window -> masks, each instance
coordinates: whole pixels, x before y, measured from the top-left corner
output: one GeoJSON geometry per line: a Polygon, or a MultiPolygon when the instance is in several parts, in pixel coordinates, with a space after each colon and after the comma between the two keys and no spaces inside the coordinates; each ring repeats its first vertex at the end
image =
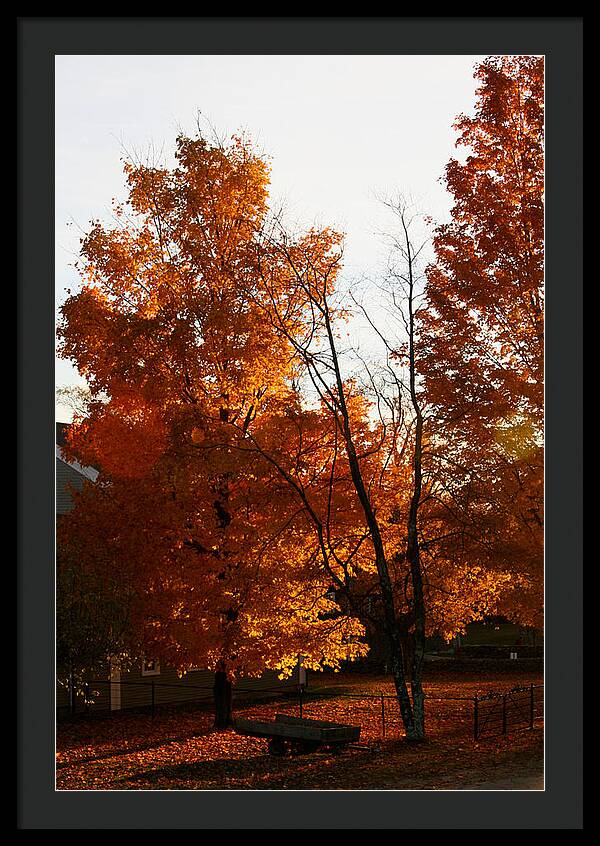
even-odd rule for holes
{"type": "Polygon", "coordinates": [[[148,660],[144,659],[142,663],[142,676],[159,675],[160,673],[160,664],[158,660],[148,660]]]}

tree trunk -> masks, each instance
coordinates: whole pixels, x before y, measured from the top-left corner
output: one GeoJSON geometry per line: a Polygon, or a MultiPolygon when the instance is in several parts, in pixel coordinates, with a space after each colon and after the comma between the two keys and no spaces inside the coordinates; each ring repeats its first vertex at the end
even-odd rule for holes
{"type": "Polygon", "coordinates": [[[407,678],[411,678],[414,659],[415,649],[415,643],[414,634],[410,633],[401,634],[401,641],[403,653],[403,661],[404,673],[407,678]]]}
{"type": "MultiPolygon", "coordinates": [[[[281,320],[282,331],[302,358],[317,391],[333,415],[336,431],[341,434],[348,461],[351,479],[363,512],[372,543],[383,607],[384,629],[389,646],[392,674],[407,739],[418,740],[423,739],[424,725],[423,713],[424,699],[420,683],[420,676],[425,626],[423,596],[416,530],[421,481],[420,470],[421,435],[422,419],[416,398],[414,344],[414,322],[412,308],[413,286],[412,268],[413,254],[409,243],[410,300],[411,394],[417,415],[417,432],[415,444],[415,480],[409,525],[408,559],[410,563],[413,587],[415,626],[415,657],[412,661],[409,692],[400,630],[391,575],[376,508],[371,498],[370,486],[363,477],[360,460],[353,437],[351,419],[346,398],[347,387],[342,375],[328,301],[327,273],[323,278],[323,291],[314,292],[300,276],[299,283],[304,295],[309,295],[316,333],[319,320],[326,333],[331,360],[326,367],[333,370],[335,387],[331,387],[319,369],[318,359],[309,350],[311,342],[299,340],[286,328],[285,319],[281,320]],[[416,722],[410,693],[416,698],[417,716],[416,722]]],[[[322,523],[309,504],[303,490],[274,462],[286,480],[298,492],[316,527],[325,565],[328,570],[328,551],[324,540],[322,523]]],[[[298,276],[294,261],[284,244],[282,251],[293,273],[298,276]]]]}
{"type": "Polygon", "coordinates": [[[415,725],[415,718],[413,705],[411,701],[406,682],[406,677],[404,671],[404,656],[401,643],[399,637],[390,637],[392,671],[397,697],[401,713],[402,721],[405,729],[407,740],[413,740],[420,739],[417,733],[417,729],[415,725]]]}
{"type": "Polygon", "coordinates": [[[69,678],[68,682],[69,702],[71,716],[75,715],[76,708],[75,691],[75,683],[73,667],[72,663],[70,663],[69,678]]]}
{"type": "MultiPolygon", "coordinates": [[[[384,612],[385,629],[390,647],[392,670],[396,692],[407,739],[420,740],[423,736],[423,721],[415,722],[415,717],[404,671],[404,656],[394,601],[394,595],[389,570],[379,523],[363,478],[351,430],[350,421],[344,390],[344,386],[336,350],[334,337],[327,308],[325,306],[325,323],[332,355],[342,420],[342,431],[352,480],[360,502],[370,531],[375,554],[375,563],[378,575],[384,612]]],[[[414,696],[415,689],[413,677],[412,692],[414,696]]],[[[411,568],[414,586],[414,567],[411,568]]],[[[420,713],[424,705],[420,701],[420,713]]]]}
{"type": "Polygon", "coordinates": [[[224,667],[219,667],[215,672],[214,687],[213,685],[215,713],[214,728],[229,728],[232,724],[232,684],[224,667]]]}

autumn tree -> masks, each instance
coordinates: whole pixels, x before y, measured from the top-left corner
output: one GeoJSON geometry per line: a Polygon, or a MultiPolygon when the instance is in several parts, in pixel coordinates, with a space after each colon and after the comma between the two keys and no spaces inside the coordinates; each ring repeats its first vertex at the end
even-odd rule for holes
{"type": "Polygon", "coordinates": [[[411,474],[403,480],[410,490],[406,520],[406,546],[388,545],[384,514],[390,516],[390,502],[381,502],[390,474],[399,467],[397,446],[403,430],[402,397],[390,399],[379,393],[380,400],[388,405],[389,415],[380,415],[379,423],[370,419],[365,394],[345,375],[339,347],[339,326],[348,313],[336,295],[336,284],[342,260],[342,237],[328,229],[292,237],[277,220],[263,252],[265,267],[273,260],[279,263],[286,282],[285,297],[263,277],[270,296],[269,311],[281,336],[292,348],[311,389],[328,419],[337,445],[324,486],[330,503],[341,478],[359,513],[368,552],[367,562],[348,559],[348,543],[344,555],[331,542],[330,522],[335,525],[335,514],[328,508],[326,522],[313,504],[311,489],[300,488],[263,443],[252,437],[252,446],[273,463],[298,496],[317,531],[322,558],[337,589],[342,592],[350,608],[356,607],[356,583],[365,569],[376,572],[378,596],[382,604],[384,630],[390,646],[391,669],[407,738],[417,740],[424,738],[424,695],[422,685],[422,667],[425,633],[425,611],[417,523],[420,498],[422,422],[414,378],[413,252],[407,234],[410,368],[409,396],[416,423],[416,435],[410,453],[411,474]],[[401,595],[392,573],[398,559],[408,562],[408,575],[404,585],[405,614],[400,609],[401,595]],[[403,639],[411,630],[415,647],[411,655],[409,679],[406,678],[403,639]],[[290,308],[301,317],[293,323],[288,320],[290,308]]]}
{"type": "Polygon", "coordinates": [[[530,56],[490,57],[475,69],[479,85],[474,114],[457,119],[458,143],[467,153],[463,160],[452,159],[446,168],[445,183],[454,200],[450,221],[436,226],[433,240],[435,259],[428,269],[426,292],[429,307],[420,315],[423,384],[436,434],[430,457],[446,491],[438,500],[440,519],[453,528],[451,536],[461,542],[447,544],[446,554],[455,558],[470,557],[513,574],[519,586],[505,611],[524,622],[539,625],[542,601],[543,485],[543,181],[544,171],[543,58],[530,56]]]}
{"type": "Polygon", "coordinates": [[[515,586],[512,578],[480,557],[448,555],[450,540],[464,531],[450,526],[439,508],[440,499],[446,506],[450,496],[430,459],[435,434],[427,428],[428,404],[421,377],[419,314],[429,306],[419,287],[422,247],[415,247],[410,232],[411,220],[404,202],[393,205],[398,229],[393,240],[395,261],[384,286],[388,297],[388,313],[400,329],[396,335],[378,326],[370,308],[336,290],[343,253],[342,236],[326,230],[293,237],[280,221],[276,221],[263,255],[279,261],[287,278],[285,299],[264,280],[271,297],[269,309],[281,334],[290,344],[305,373],[305,390],[316,398],[331,430],[328,478],[318,477],[315,484],[299,487],[259,439],[253,436],[250,446],[273,463],[296,492],[318,534],[322,558],[338,594],[351,611],[364,618],[366,609],[376,606],[388,645],[392,673],[407,738],[420,741],[425,735],[425,700],[422,679],[426,635],[439,631],[448,639],[471,621],[497,610],[500,600],[508,600],[515,586]],[[350,377],[349,351],[342,342],[343,323],[359,310],[366,319],[381,355],[378,365],[353,352],[362,379],[350,377]],[[344,537],[344,527],[337,525],[337,510],[329,508],[325,514],[315,506],[316,493],[326,488],[330,502],[343,489],[345,501],[354,503],[353,527],[361,526],[359,544],[331,545],[331,536],[344,537]],[[293,324],[288,319],[292,307],[304,318],[293,324]],[[361,552],[351,560],[344,557],[352,549],[361,552]]]}
{"type": "MultiPolygon", "coordinates": [[[[148,652],[184,671],[192,666],[225,667],[229,673],[259,674],[267,666],[288,674],[301,653],[307,667],[339,666],[339,662],[365,653],[361,624],[340,610],[328,594],[330,578],[315,555],[314,528],[271,463],[236,448],[238,436],[252,437],[256,432],[272,451],[285,441],[285,419],[292,426],[303,415],[290,345],[268,318],[265,277],[272,292],[283,284],[276,262],[268,266],[259,248],[267,210],[269,173],[267,164],[239,137],[229,145],[182,137],[178,139],[174,169],[126,161],[129,203],[115,207],[115,222],[109,228],[95,220],[82,242],[80,270],[84,286],[64,303],[59,331],[62,355],[74,361],[91,390],[86,413],[78,419],[66,448],[67,454],[101,470],[97,484],[85,487],[60,532],[65,546],[104,550],[133,583],[132,622],[148,652]]],[[[97,561],[84,554],[81,567],[95,568],[97,561]]],[[[289,324],[304,318],[291,306],[289,324]]],[[[228,703],[221,703],[217,724],[228,711],[228,703]]]]}

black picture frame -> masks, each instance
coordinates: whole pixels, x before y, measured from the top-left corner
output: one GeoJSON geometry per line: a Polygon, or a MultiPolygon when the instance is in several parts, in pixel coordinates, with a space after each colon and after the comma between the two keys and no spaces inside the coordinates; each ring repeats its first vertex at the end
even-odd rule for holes
{"type": "Polygon", "coordinates": [[[574,17],[470,18],[252,18],[18,17],[18,278],[18,536],[19,542],[18,827],[24,829],[287,829],[433,829],[582,828],[582,739],[582,484],[582,19],[574,17]],[[54,56],[62,54],[234,54],[543,54],[546,58],[547,145],[546,266],[546,638],[546,788],[544,792],[263,791],[215,792],[58,792],[54,790],[54,174],[54,56]]]}

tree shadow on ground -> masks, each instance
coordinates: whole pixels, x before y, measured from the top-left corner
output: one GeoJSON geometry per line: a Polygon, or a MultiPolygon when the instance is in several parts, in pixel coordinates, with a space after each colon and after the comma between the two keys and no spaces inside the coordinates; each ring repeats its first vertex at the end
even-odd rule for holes
{"type": "Polygon", "coordinates": [[[317,769],[323,775],[333,772],[339,768],[344,770],[350,764],[357,767],[368,760],[372,760],[375,753],[370,750],[348,750],[341,754],[333,754],[329,752],[316,752],[311,754],[280,757],[264,754],[246,758],[231,758],[195,761],[149,769],[143,772],[131,774],[119,780],[134,788],[150,787],[167,782],[176,789],[178,781],[182,786],[193,783],[197,790],[209,786],[236,788],[237,784],[247,787],[268,784],[269,788],[274,788],[290,779],[296,781],[304,775],[317,769]]]}
{"type": "Polygon", "coordinates": [[[210,728],[196,731],[189,731],[184,734],[178,735],[165,735],[149,741],[145,741],[115,749],[109,749],[95,753],[91,755],[63,761],[56,762],[56,769],[61,769],[110,758],[114,758],[148,750],[160,748],[171,743],[181,743],[197,737],[202,737],[211,733],[214,729],[210,728]]]}

